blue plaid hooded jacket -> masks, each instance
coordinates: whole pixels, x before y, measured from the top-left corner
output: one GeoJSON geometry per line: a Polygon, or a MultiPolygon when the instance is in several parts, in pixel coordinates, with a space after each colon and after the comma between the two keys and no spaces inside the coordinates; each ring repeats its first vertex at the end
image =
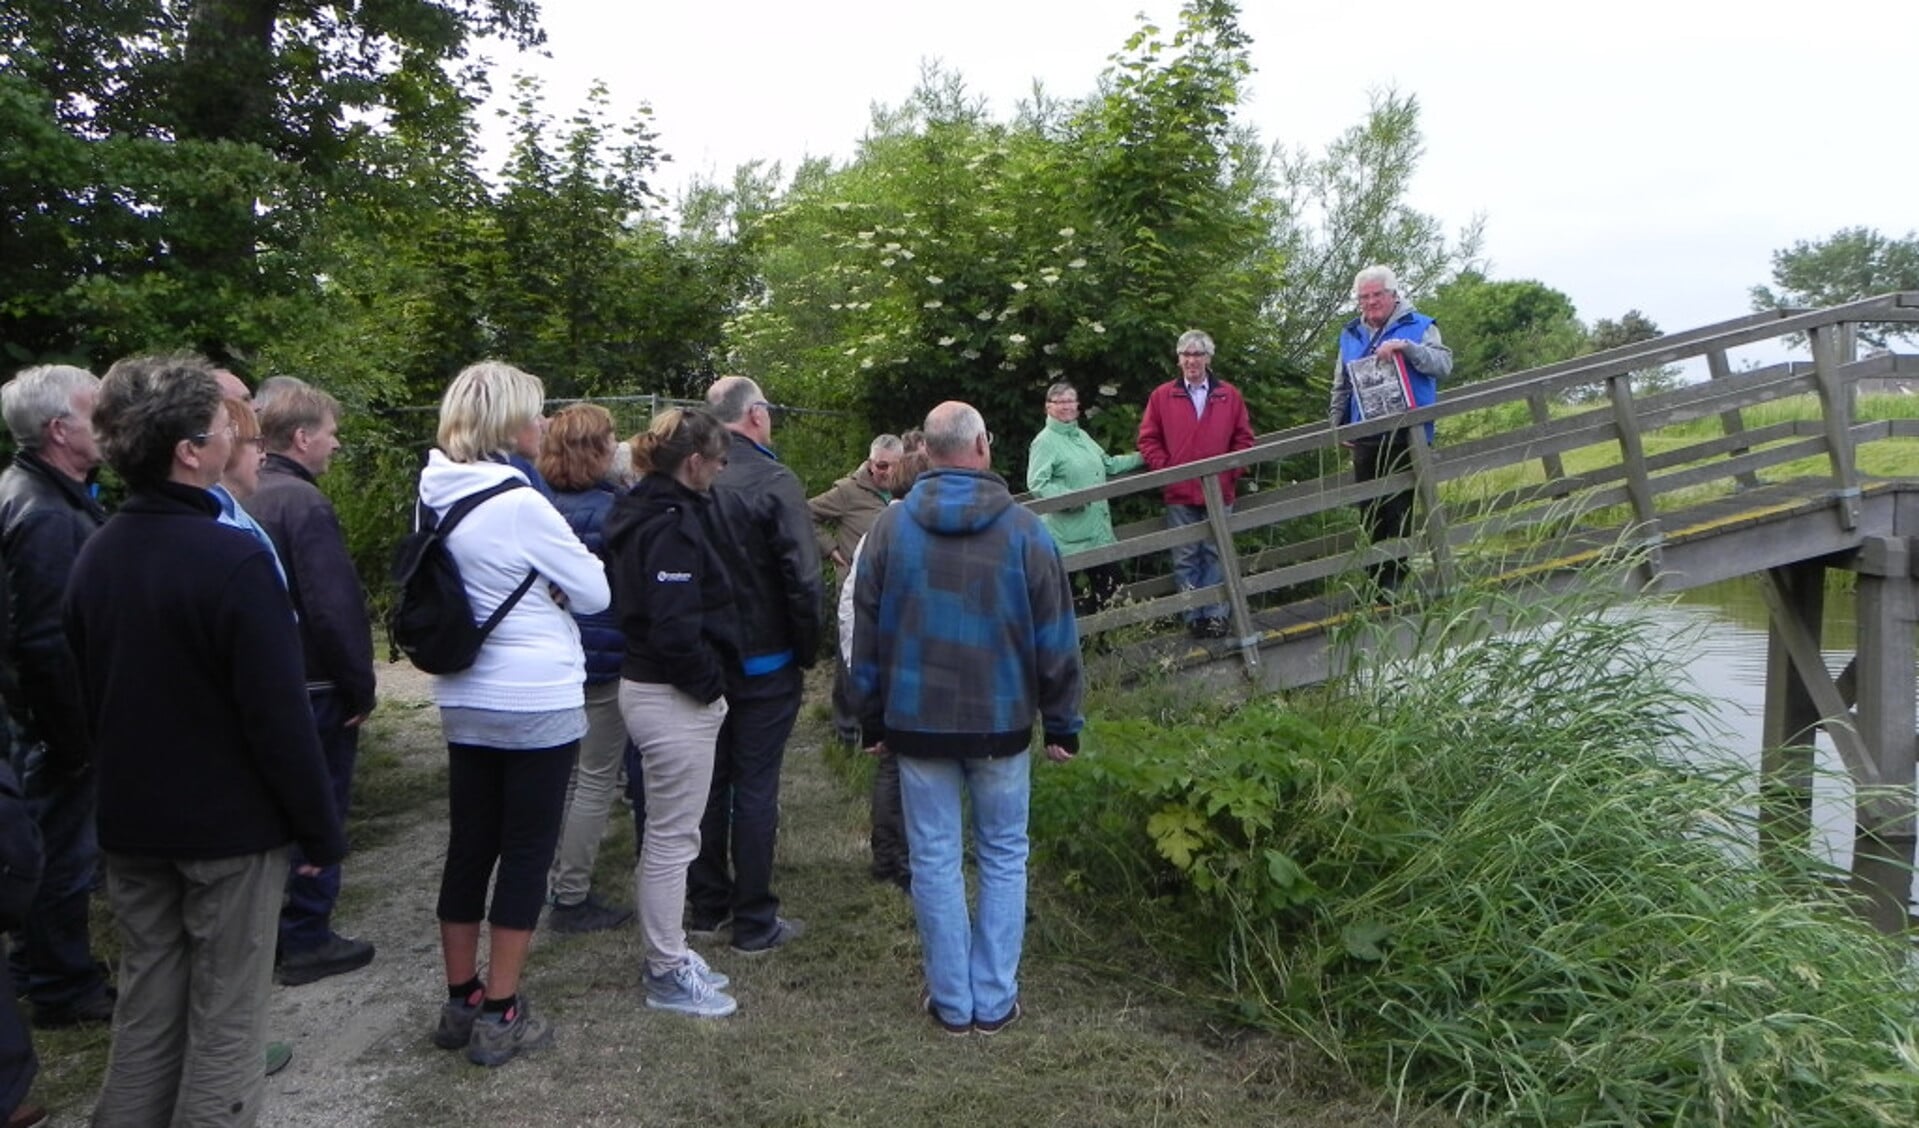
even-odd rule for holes
{"type": "Polygon", "coordinates": [[[883,739],[895,754],[924,757],[976,758],[1015,755],[1029,748],[1035,714],[1041,718],[1047,742],[1077,751],[1083,684],[1071,589],[1058,549],[1038,517],[1014,502],[1004,481],[991,472],[940,467],[921,475],[905,499],[879,516],[861,553],[854,593],[855,623],[851,666],[857,705],[867,744],[883,739]]]}

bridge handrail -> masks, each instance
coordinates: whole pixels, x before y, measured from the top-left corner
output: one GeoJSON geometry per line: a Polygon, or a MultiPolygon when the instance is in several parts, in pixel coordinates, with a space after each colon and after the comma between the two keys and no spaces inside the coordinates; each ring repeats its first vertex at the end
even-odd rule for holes
{"type": "MultiPolygon", "coordinates": [[[[1919,371],[1919,358],[1888,356],[1853,359],[1858,324],[1919,322],[1919,292],[1901,292],[1822,309],[1768,311],[1462,386],[1429,407],[1354,426],[1307,424],[1257,436],[1252,448],[1178,466],[1119,477],[1098,486],[1042,498],[1021,499],[1042,514],[1153,491],[1178,482],[1201,479],[1207,499],[1208,521],[1167,530],[1145,521],[1118,529],[1119,543],[1067,558],[1072,570],[1159,553],[1177,545],[1207,541],[1220,548],[1225,581],[1211,588],[1162,596],[1165,578],[1132,585],[1144,606],[1089,616],[1081,625],[1087,634],[1220,601],[1231,607],[1235,636],[1250,668],[1257,668],[1257,632],[1246,597],[1271,588],[1269,568],[1243,575],[1244,564],[1226,543],[1233,535],[1357,505],[1411,488],[1422,502],[1423,527],[1407,540],[1359,547],[1345,541],[1333,546],[1338,555],[1286,566],[1331,575],[1354,563],[1408,555],[1424,542],[1444,583],[1456,541],[1439,487],[1474,475],[1542,468],[1541,489],[1507,491],[1469,507],[1463,535],[1506,513],[1582,490],[1628,505],[1656,542],[1659,497],[1675,489],[1727,477],[1742,486],[1757,484],[1756,473],[1810,452],[1826,455],[1836,501],[1842,512],[1858,498],[1851,388],[1859,378],[1919,371]],[[1306,455],[1337,453],[1343,444],[1404,429],[1410,439],[1412,469],[1360,484],[1347,469],[1246,494],[1236,512],[1223,505],[1218,475],[1231,470],[1255,471],[1306,455]],[[1788,442],[1784,431],[1747,432],[1739,415],[1742,409],[1815,391],[1822,407],[1816,434],[1788,442]],[[1533,423],[1482,434],[1452,448],[1428,448],[1420,424],[1456,419],[1514,403],[1529,404],[1533,423]],[[1732,373],[1726,350],[1802,333],[1812,341],[1813,362],[1732,373]],[[1697,357],[1707,357],[1713,379],[1646,397],[1631,391],[1632,373],[1697,357]],[[1718,414],[1723,436],[1647,456],[1642,434],[1718,414]],[[1601,474],[1567,475],[1557,459],[1562,452],[1604,442],[1620,446],[1620,463],[1601,474]],[[1546,407],[1576,389],[1595,385],[1605,393],[1581,409],[1552,419],[1546,407]],[[1760,453],[1747,447],[1774,444],[1760,453]]],[[[1901,433],[1889,426],[1870,432],[1879,438],[1901,433]]]]}

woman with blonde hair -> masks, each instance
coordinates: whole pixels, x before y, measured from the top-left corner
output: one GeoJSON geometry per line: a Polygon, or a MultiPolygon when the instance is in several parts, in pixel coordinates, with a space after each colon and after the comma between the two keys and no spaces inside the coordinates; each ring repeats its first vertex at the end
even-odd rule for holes
{"type": "Polygon", "coordinates": [[[551,1028],[519,995],[520,981],[560,828],[568,780],[587,724],[583,706],[584,659],[578,630],[569,611],[591,614],[610,605],[606,572],[553,506],[510,461],[512,454],[538,448],[544,387],[536,377],[499,361],[468,366],[448,387],[441,404],[438,439],[420,479],[419,504],[439,518],[464,498],[499,487],[447,534],[446,547],[460,571],[473,614],[482,621],[513,600],[468,669],[433,678],[449,757],[449,836],[437,907],[448,991],[433,1041],[444,1049],[464,1048],[469,1061],[494,1067],[550,1041],[551,1028]],[[487,978],[481,980],[478,953],[483,918],[490,924],[487,978]]]}
{"type": "Polygon", "coordinates": [[[631,492],[617,501],[605,527],[626,648],[619,695],[627,730],[641,754],[646,828],[635,883],[645,951],[644,988],[649,1007],[705,1017],[731,1015],[738,1003],[722,990],[729,982],[687,946],[682,919],[689,866],[701,845],[700,824],[711,786],[717,738],[728,707],[723,695],[726,673],[740,663],[740,631],[727,572],[709,540],[703,515],[713,481],[728,462],[729,434],[707,410],[667,410],[634,442],[635,466],[643,475],[631,492]]]}
{"type": "MultiPolygon", "coordinates": [[[[618,787],[627,736],[617,697],[623,641],[613,608],[589,614],[575,612],[584,651],[587,731],[567,789],[562,832],[549,878],[551,902],[547,925],[559,933],[581,933],[619,928],[633,919],[633,911],[604,902],[591,891],[591,879],[601,839],[618,787]]],[[[612,415],[597,404],[575,403],[554,414],[542,436],[537,468],[553,491],[553,503],[586,548],[604,563],[603,526],[619,490],[610,477],[617,442],[612,415]]]]}

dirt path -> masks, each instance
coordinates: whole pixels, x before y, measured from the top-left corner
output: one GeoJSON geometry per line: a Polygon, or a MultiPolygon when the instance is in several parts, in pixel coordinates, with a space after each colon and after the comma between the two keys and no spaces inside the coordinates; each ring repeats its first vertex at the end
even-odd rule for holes
{"type": "Polygon", "coordinates": [[[298,987],[275,987],[270,1011],[269,1037],[293,1045],[293,1064],[268,1082],[268,1100],[262,1124],[295,1128],[382,1123],[390,1082],[422,1068],[423,1017],[438,1006],[439,955],[432,907],[444,848],[444,790],[433,791],[437,755],[443,755],[427,677],[403,664],[380,668],[380,704],[363,749],[363,772],[402,772],[418,785],[399,787],[400,796],[418,801],[412,810],[397,810],[380,816],[392,826],[375,825],[370,848],[357,847],[347,864],[339,928],[376,944],[377,958],[365,970],[298,987]]]}

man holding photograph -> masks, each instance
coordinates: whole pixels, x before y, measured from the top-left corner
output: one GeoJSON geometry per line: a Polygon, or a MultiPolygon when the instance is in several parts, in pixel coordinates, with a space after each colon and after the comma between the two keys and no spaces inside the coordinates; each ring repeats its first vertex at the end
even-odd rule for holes
{"type": "MultiPolygon", "coordinates": [[[[1363,409],[1350,375],[1353,362],[1377,356],[1402,368],[1414,409],[1435,403],[1438,381],[1451,375],[1452,353],[1443,343],[1436,323],[1400,297],[1397,278],[1392,268],[1376,264],[1358,272],[1352,292],[1361,314],[1342,329],[1332,383],[1330,422],[1335,427],[1359,423],[1370,418],[1363,409]]],[[[1410,468],[1408,432],[1402,429],[1370,436],[1348,443],[1353,452],[1355,480],[1363,483],[1410,468]]],[[[1365,525],[1373,543],[1410,535],[1413,493],[1409,488],[1375,500],[1365,508],[1365,525]]],[[[1381,588],[1394,589],[1404,577],[1404,560],[1396,558],[1372,566],[1372,577],[1381,588]]],[[[1434,437],[1433,423],[1424,424],[1428,444],[1434,437]]]]}

